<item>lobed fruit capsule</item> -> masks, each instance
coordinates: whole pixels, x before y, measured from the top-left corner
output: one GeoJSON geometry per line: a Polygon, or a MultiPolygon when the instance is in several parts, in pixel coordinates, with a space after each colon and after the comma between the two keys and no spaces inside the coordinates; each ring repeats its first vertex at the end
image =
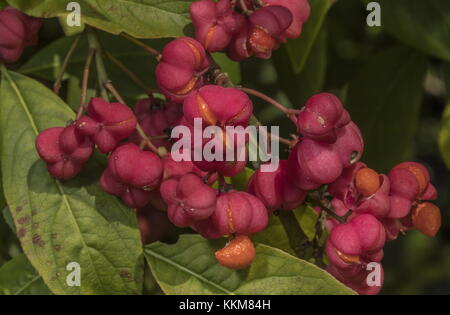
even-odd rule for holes
{"type": "Polygon", "coordinates": [[[302,204],[306,196],[306,191],[301,190],[291,183],[288,177],[287,170],[287,161],[285,160],[280,161],[278,169],[273,172],[262,172],[260,167],[249,180],[247,188],[247,192],[252,194],[262,201],[269,211],[282,210],[289,210],[297,208],[301,204],[302,204]]]}
{"type": "Polygon", "coordinates": [[[92,98],[90,101],[87,109],[88,115],[81,117],[76,123],[77,131],[81,134],[90,137],[92,141],[96,144],[99,150],[103,153],[108,153],[115,149],[120,142],[134,133],[137,123],[136,117],[131,109],[125,105],[120,103],[110,103],[100,98],[92,98]]]}
{"type": "Polygon", "coordinates": [[[415,201],[424,200],[432,200],[436,199],[437,195],[435,188],[430,182],[429,174],[426,168],[421,164],[413,162],[404,162],[394,167],[388,174],[390,180],[391,186],[390,196],[391,208],[389,215],[390,218],[402,218],[408,215],[415,201]]]}
{"type": "Polygon", "coordinates": [[[297,129],[304,137],[319,141],[330,143],[336,142],[337,136],[337,129],[343,127],[350,122],[350,117],[340,101],[335,95],[328,93],[320,93],[310,97],[298,116],[297,121],[297,129]]]}
{"type": "Polygon", "coordinates": [[[178,179],[169,179],[163,182],[160,188],[161,195],[168,206],[168,216],[171,222],[177,226],[182,227],[187,227],[192,225],[197,221],[204,220],[210,217],[216,208],[216,191],[208,185],[204,183],[200,177],[193,173],[189,173],[178,179]]]}
{"type": "Polygon", "coordinates": [[[35,45],[38,40],[38,32],[42,24],[42,20],[37,18],[31,17],[11,7],[7,7],[4,9],[0,10],[0,61],[6,63],[13,63],[19,60],[25,47],[35,45]]]}
{"type": "Polygon", "coordinates": [[[157,83],[160,89],[169,100],[178,103],[182,103],[184,99],[191,93],[203,85],[203,79],[202,75],[206,73],[211,64],[210,60],[201,44],[196,40],[189,37],[180,37],[167,44],[163,50],[161,59],[156,69],[156,77],[157,83]]]}
{"type": "Polygon", "coordinates": [[[198,232],[206,238],[218,238],[225,235],[238,234],[251,235],[263,230],[268,225],[268,213],[263,203],[252,195],[244,192],[234,191],[229,191],[218,195],[216,205],[216,209],[212,215],[206,220],[197,223],[193,226],[198,232]]]}
{"type": "Polygon", "coordinates": [[[267,6],[269,7],[264,7],[256,11],[249,16],[249,28],[247,42],[250,53],[251,54],[259,58],[266,59],[270,58],[273,50],[278,49],[280,43],[283,39],[282,34],[288,29],[292,22],[292,13],[286,8],[282,6],[267,6]]]}
{"type": "Polygon", "coordinates": [[[226,126],[247,126],[249,122],[250,118],[253,113],[253,105],[247,94],[235,88],[225,88],[214,85],[208,85],[201,88],[185,99],[183,106],[183,112],[187,122],[193,125],[195,118],[201,118],[203,122],[204,127],[217,125],[223,128],[226,126]]]}
{"type": "Polygon", "coordinates": [[[160,158],[152,152],[143,151],[136,145],[132,143],[128,143],[118,147],[113,151],[108,160],[108,167],[104,172],[100,180],[100,185],[102,189],[111,194],[121,197],[124,202],[131,208],[139,208],[147,205],[152,197],[152,191],[159,185],[162,174],[162,164],[160,158]]]}
{"type": "Polygon", "coordinates": [[[46,129],[37,136],[35,144],[37,151],[42,160],[46,162],[49,173],[55,178],[63,180],[69,180],[76,176],[81,170],[83,166],[89,159],[93,152],[93,143],[86,137],[80,135],[76,132],[74,124],[67,127],[58,127],[46,129]]]}
{"type": "Polygon", "coordinates": [[[344,269],[349,269],[355,264],[360,264],[364,256],[370,255],[381,250],[385,242],[385,231],[383,225],[373,216],[369,214],[362,214],[354,217],[347,223],[336,226],[331,231],[326,247],[326,252],[330,262],[339,268],[344,269]]]}
{"type": "Polygon", "coordinates": [[[289,176],[292,183],[302,190],[311,190],[316,189],[322,185],[332,183],[341,175],[343,168],[341,158],[332,145],[319,142],[306,138],[297,143],[291,152],[288,159],[289,176]]]}
{"type": "Polygon", "coordinates": [[[284,32],[281,36],[283,39],[284,37],[291,38],[296,38],[301,35],[303,23],[304,23],[308,20],[310,13],[310,6],[308,0],[294,0],[296,1],[288,0],[263,0],[264,3],[269,6],[282,6],[286,8],[291,12],[292,16],[292,22],[288,28],[284,32]]]}
{"type": "Polygon", "coordinates": [[[333,147],[336,153],[339,155],[343,168],[347,168],[361,159],[364,149],[364,143],[362,135],[359,128],[352,122],[350,122],[343,127],[337,130],[336,134],[337,136],[336,142],[332,144],[333,147]]]}
{"type": "Polygon", "coordinates": [[[196,32],[196,38],[204,47],[208,52],[215,52],[224,50],[229,44],[234,34],[236,34],[241,28],[245,22],[245,17],[233,11],[231,3],[229,0],[220,0],[218,3],[211,0],[201,0],[193,3],[190,8],[190,13],[196,32]]]}

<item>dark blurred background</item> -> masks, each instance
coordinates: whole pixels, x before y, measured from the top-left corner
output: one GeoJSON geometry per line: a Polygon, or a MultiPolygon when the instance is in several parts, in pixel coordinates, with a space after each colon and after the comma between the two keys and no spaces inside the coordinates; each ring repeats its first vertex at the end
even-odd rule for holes
{"type": "MultiPolygon", "coordinates": [[[[385,278],[384,294],[450,294],[450,201],[447,193],[450,187],[450,140],[446,139],[450,131],[450,124],[443,113],[450,98],[450,63],[438,54],[428,53],[431,49],[411,42],[410,37],[397,34],[400,24],[415,22],[434,31],[424,35],[419,29],[412,31],[441,47],[450,47],[450,6],[448,0],[417,0],[411,1],[399,0],[387,5],[386,0],[380,2],[382,6],[382,27],[368,27],[366,21],[367,14],[365,1],[355,0],[311,0],[314,9],[324,9],[323,3],[328,2],[331,6],[310,48],[301,41],[282,46],[269,62],[251,58],[242,63],[240,67],[224,60],[223,56],[217,56],[234,80],[247,87],[263,91],[287,106],[300,108],[311,95],[325,90],[339,95],[362,131],[366,142],[366,152],[363,159],[369,166],[381,172],[387,172],[394,165],[406,160],[418,161],[427,165],[439,194],[437,203],[442,213],[442,227],[436,238],[429,238],[416,231],[411,231],[386,245],[384,258],[385,278]],[[401,9],[402,4],[410,3],[414,10],[406,11],[397,19],[394,9],[401,9]],[[310,50],[303,67],[298,66],[305,54],[305,50],[310,50]],[[425,19],[416,21],[415,12],[425,19]],[[436,9],[436,4],[442,5],[445,10],[436,9]]],[[[48,19],[41,30],[39,46],[27,50],[22,64],[17,65],[17,69],[28,75],[36,77],[51,85],[70,42],[61,38],[64,34],[57,19],[48,19]],[[41,52],[36,65],[33,60],[39,50],[49,46],[49,50],[41,52]],[[60,59],[56,67],[53,60],[56,55],[60,59]],[[48,59],[46,64],[42,54],[48,59]]],[[[149,85],[154,85],[152,65],[147,66],[144,62],[150,62],[148,56],[136,54],[137,48],[115,37],[101,33],[102,40],[109,50],[147,81],[149,85]]],[[[278,111],[264,103],[255,99],[256,115],[263,124],[280,126],[282,136],[288,136],[295,128],[278,111]]],[[[17,241],[4,221],[0,219],[0,266],[20,251],[17,241]]],[[[124,96],[131,102],[143,95],[129,87],[130,82],[119,73],[111,73],[116,85],[131,93],[124,96]]],[[[79,82],[69,79],[63,90],[70,105],[78,103],[79,82]]],[[[86,49],[82,53],[80,48],[68,70],[69,74],[80,74],[85,57],[86,49]]],[[[150,41],[155,47],[162,47],[164,40],[150,41]]]]}
{"type": "MultiPolygon", "coordinates": [[[[367,151],[362,161],[381,172],[386,172],[397,163],[408,160],[424,163],[430,170],[432,181],[440,194],[436,203],[442,211],[442,227],[436,238],[429,238],[416,231],[411,231],[386,245],[383,263],[385,270],[385,283],[382,294],[450,294],[450,206],[448,192],[450,188],[450,172],[442,157],[450,155],[450,147],[446,142],[446,131],[450,126],[442,117],[450,96],[449,64],[437,58],[431,57],[403,43],[381,27],[368,27],[366,23],[367,10],[361,1],[346,0],[334,3],[322,28],[302,73],[293,75],[286,49],[282,49],[276,53],[272,61],[262,62],[254,59],[244,62],[242,70],[243,84],[266,92],[270,95],[276,95],[279,101],[297,108],[303,105],[309,96],[320,91],[330,91],[340,95],[351,114],[362,130],[365,138],[367,151]],[[442,142],[441,151],[439,147],[439,137],[442,142]],[[394,55],[393,50],[397,50],[398,56],[394,55]]],[[[259,103],[257,116],[262,121],[281,126],[282,134],[286,135],[294,130],[277,111],[259,103]]],[[[446,45],[450,44],[450,37],[446,37],[446,45]]]]}

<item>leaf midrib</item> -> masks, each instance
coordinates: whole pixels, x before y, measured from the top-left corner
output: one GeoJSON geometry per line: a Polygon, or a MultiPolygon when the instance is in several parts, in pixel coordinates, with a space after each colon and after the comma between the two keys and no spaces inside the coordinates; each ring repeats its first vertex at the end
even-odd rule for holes
{"type": "MultiPolygon", "coordinates": [[[[182,271],[218,289],[229,295],[236,295],[234,292],[230,291],[218,284],[195,272],[181,265],[170,259],[163,256],[148,248],[146,248],[144,252],[146,254],[153,256],[153,257],[162,261],[177,268],[182,271]]],[[[153,269],[152,265],[150,264],[149,264],[151,268],[153,269]]],[[[153,275],[154,274],[155,274],[153,271],[152,269],[153,275]]]]}
{"type": "Polygon", "coordinates": [[[38,274],[36,275],[22,286],[16,291],[12,294],[15,295],[19,295],[25,290],[29,287],[35,282],[40,279],[41,279],[41,276],[38,274]]]}
{"type": "MultiPolygon", "coordinates": [[[[73,213],[72,207],[71,207],[69,201],[68,203],[67,197],[61,184],[58,180],[55,180],[55,183],[67,208],[79,234],[83,247],[88,248],[87,253],[89,257],[90,262],[93,267],[94,273],[103,290],[104,290],[104,286],[99,275],[96,267],[93,261],[89,248],[90,248],[85,241],[79,225],[73,213]]],[[[22,94],[17,86],[9,74],[8,70],[2,67],[2,73],[4,73],[9,83],[12,87],[16,94],[23,109],[24,110],[36,136],[39,134],[38,129],[27,106],[22,94]]]]}

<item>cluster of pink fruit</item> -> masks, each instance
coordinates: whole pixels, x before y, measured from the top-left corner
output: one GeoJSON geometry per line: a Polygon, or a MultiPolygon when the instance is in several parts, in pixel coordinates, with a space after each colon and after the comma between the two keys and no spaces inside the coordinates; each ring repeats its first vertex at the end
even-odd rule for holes
{"type": "Polygon", "coordinates": [[[38,39],[38,32],[42,23],[41,19],[28,16],[21,12],[10,7],[6,7],[5,9],[0,10],[0,61],[7,64],[17,62],[22,54],[25,47],[35,45],[38,39]]]}
{"type": "Polygon", "coordinates": [[[276,49],[289,38],[296,38],[300,36],[303,23],[307,21],[310,13],[310,7],[307,0],[292,1],[288,0],[268,0],[254,1],[250,0],[238,1],[221,0],[217,2],[210,0],[200,0],[193,4],[190,11],[193,23],[196,28],[196,38],[205,48],[209,52],[226,51],[231,60],[240,61],[251,56],[265,59],[270,58],[272,51],[276,49]]]}
{"type": "Polygon", "coordinates": [[[431,203],[423,201],[436,199],[437,195],[426,168],[419,163],[407,162],[395,166],[387,175],[379,174],[359,161],[363,152],[364,145],[360,130],[353,122],[339,100],[333,94],[321,93],[310,98],[297,117],[297,128],[302,137],[293,148],[287,161],[281,161],[280,166],[276,172],[266,173],[257,170],[249,182],[248,191],[263,201],[268,210],[288,210],[296,208],[304,201],[308,191],[314,190],[324,185],[329,186],[322,202],[339,216],[347,218],[347,222],[342,224],[335,219],[330,217],[325,223],[330,235],[327,242],[326,251],[330,264],[327,270],[338,279],[362,294],[372,294],[380,292],[381,286],[369,286],[366,282],[369,272],[367,265],[372,262],[380,262],[383,257],[383,247],[386,240],[396,239],[399,233],[414,228],[431,237],[435,236],[441,224],[440,209],[431,203]]]}
{"type": "MultiPolygon", "coordinates": [[[[187,37],[178,38],[167,44],[160,56],[156,72],[157,84],[167,100],[152,97],[138,102],[133,111],[124,104],[108,102],[98,98],[91,99],[86,114],[64,128],[58,127],[43,131],[36,139],[37,151],[48,167],[49,173],[57,179],[68,180],[77,175],[93,153],[94,147],[108,155],[108,165],[100,180],[101,189],[120,198],[131,208],[136,208],[143,242],[159,240],[167,226],[190,227],[209,240],[232,235],[230,242],[216,254],[217,261],[228,268],[239,269],[249,267],[255,256],[255,249],[249,237],[267,227],[269,214],[277,210],[292,210],[304,203],[307,196],[319,195],[320,211],[335,212],[323,222],[331,234],[325,247],[330,263],[327,270],[339,280],[362,294],[378,293],[380,286],[371,287],[366,283],[368,263],[382,261],[384,241],[395,239],[399,233],[414,227],[432,237],[440,227],[440,210],[426,200],[436,199],[436,193],[425,167],[417,163],[407,162],[394,167],[388,175],[378,174],[359,161],[365,147],[360,131],[337,97],[328,93],[313,95],[296,115],[297,128],[300,135],[292,144],[288,160],[281,160],[275,172],[264,172],[259,167],[249,180],[246,192],[234,190],[224,179],[238,174],[247,166],[247,161],[175,161],[170,152],[174,140],[167,136],[170,129],[179,126],[194,129],[194,120],[199,119],[204,127],[215,126],[222,130],[229,126],[248,127],[253,111],[252,101],[241,89],[219,86],[210,73],[216,69],[208,52],[227,50],[231,58],[237,60],[251,56],[268,58],[272,50],[288,38],[299,36],[309,13],[307,0],[218,1],[200,0],[191,5],[191,13],[196,29],[197,40],[187,37]]],[[[200,149],[217,139],[203,138],[200,149]]],[[[224,155],[229,142],[223,135],[219,142],[224,146],[224,155]]]]}
{"type": "Polygon", "coordinates": [[[380,264],[380,283],[376,286],[369,286],[367,282],[368,274],[372,271],[366,267],[370,263],[381,263],[383,256],[383,247],[386,241],[397,239],[399,233],[415,228],[427,236],[434,237],[440,228],[441,222],[440,208],[427,201],[437,199],[437,193],[434,187],[430,182],[429,173],[423,165],[413,162],[405,162],[397,165],[387,175],[379,174],[362,163],[358,162],[347,168],[335,182],[329,185],[328,191],[333,198],[331,204],[335,212],[339,215],[344,215],[352,211],[345,224],[339,224],[335,219],[329,219],[326,224],[330,234],[326,247],[326,252],[330,262],[327,270],[338,279],[361,294],[375,294],[379,292],[383,279],[383,270],[380,264]]]}
{"type": "Polygon", "coordinates": [[[212,65],[208,52],[226,51],[231,60],[239,61],[252,56],[266,59],[270,57],[273,51],[288,38],[296,38],[300,36],[303,23],[307,21],[310,13],[310,7],[307,0],[279,0],[243,1],[221,0],[217,2],[210,0],[199,0],[192,4],[190,10],[193,23],[196,29],[196,40],[186,37],[178,39],[168,44],[164,49],[156,73],[158,84],[161,90],[170,100],[181,103],[188,94],[205,84],[206,80],[205,75],[212,65]]]}

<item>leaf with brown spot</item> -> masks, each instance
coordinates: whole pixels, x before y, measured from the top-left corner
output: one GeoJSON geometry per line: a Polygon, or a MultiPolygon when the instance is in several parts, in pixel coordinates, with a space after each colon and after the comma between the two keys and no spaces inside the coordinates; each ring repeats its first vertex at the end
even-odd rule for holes
{"type": "Polygon", "coordinates": [[[96,157],[86,166],[86,170],[76,179],[66,182],[57,181],[49,176],[45,164],[39,159],[34,146],[35,139],[38,133],[47,128],[64,125],[75,116],[68,106],[50,90],[37,81],[2,68],[0,117],[1,169],[5,195],[13,216],[23,250],[51,291],[57,294],[133,294],[140,293],[143,285],[142,266],[143,262],[141,241],[134,214],[114,197],[106,194],[99,187],[97,182],[104,163],[96,157]],[[82,287],[67,287],[66,277],[70,273],[65,268],[70,261],[79,262],[82,270],[82,287]],[[136,281],[126,281],[118,274],[125,269],[136,281]],[[30,219],[23,226],[20,224],[25,216],[30,219]]]}
{"type": "Polygon", "coordinates": [[[50,291],[46,286],[41,277],[29,262],[25,255],[20,254],[5,264],[0,269],[0,295],[51,295],[50,291]]]}

